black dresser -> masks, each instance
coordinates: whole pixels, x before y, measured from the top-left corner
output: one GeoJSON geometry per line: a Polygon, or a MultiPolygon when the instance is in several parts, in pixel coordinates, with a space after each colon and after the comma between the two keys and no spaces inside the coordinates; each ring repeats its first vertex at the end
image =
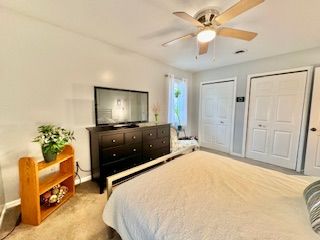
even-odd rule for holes
{"type": "Polygon", "coordinates": [[[92,176],[92,179],[98,183],[100,188],[100,193],[103,193],[106,185],[106,177],[133,167],[155,159],[159,157],[170,153],[170,124],[142,124],[139,126],[132,127],[116,128],[111,126],[101,127],[96,127],[88,128],[90,135],[91,172],[92,176]]]}

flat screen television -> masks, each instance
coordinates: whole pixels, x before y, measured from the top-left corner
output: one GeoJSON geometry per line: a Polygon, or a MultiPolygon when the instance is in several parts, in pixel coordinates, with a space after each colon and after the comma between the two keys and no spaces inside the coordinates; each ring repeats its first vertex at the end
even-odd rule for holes
{"type": "Polygon", "coordinates": [[[130,90],[116,89],[112,88],[94,87],[95,107],[95,120],[97,126],[107,125],[131,124],[135,123],[148,122],[148,92],[130,90]]]}

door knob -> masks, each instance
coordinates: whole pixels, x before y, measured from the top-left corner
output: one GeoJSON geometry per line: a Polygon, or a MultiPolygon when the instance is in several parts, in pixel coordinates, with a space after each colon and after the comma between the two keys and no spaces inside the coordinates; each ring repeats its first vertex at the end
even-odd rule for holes
{"type": "Polygon", "coordinates": [[[314,131],[313,132],[318,130],[315,128],[311,128],[310,131],[314,131]]]}

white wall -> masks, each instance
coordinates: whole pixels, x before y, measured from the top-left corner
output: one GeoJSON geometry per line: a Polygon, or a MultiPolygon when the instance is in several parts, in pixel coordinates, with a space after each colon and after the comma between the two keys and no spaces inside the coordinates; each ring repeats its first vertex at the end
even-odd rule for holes
{"type": "Polygon", "coordinates": [[[2,214],[3,210],[5,206],[5,203],[4,188],[2,174],[1,165],[0,167],[0,229],[1,227],[1,218],[3,217],[2,214]]]}
{"type": "MultiPolygon", "coordinates": [[[[166,121],[167,113],[167,91],[164,76],[167,72],[192,80],[192,74],[168,66],[161,63],[83,35],[72,32],[26,16],[0,8],[0,148],[0,160],[5,189],[6,203],[19,198],[18,159],[27,154],[39,153],[40,148],[31,142],[36,133],[37,126],[46,123],[53,123],[75,130],[76,141],[74,144],[76,152],[76,159],[83,169],[90,169],[88,133],[85,128],[94,125],[93,86],[100,86],[149,91],[149,107],[159,101],[161,108],[160,120],[166,121]]],[[[192,92],[188,101],[191,103],[192,92]]],[[[80,173],[83,177],[89,174],[80,173]]],[[[150,119],[153,119],[150,111],[150,119]]]]}
{"type": "MultiPolygon", "coordinates": [[[[192,134],[198,135],[198,121],[199,99],[199,87],[201,82],[213,80],[223,79],[231,77],[237,77],[237,96],[245,96],[246,92],[247,76],[250,74],[267,72],[298,67],[315,65],[320,64],[320,48],[316,48],[284,55],[277,56],[244,63],[235,65],[228,66],[210,70],[198,72],[193,75],[193,95],[194,99],[192,107],[194,114],[192,120],[192,134]]],[[[244,120],[245,103],[236,103],[234,142],[234,152],[241,153],[242,148],[242,144],[244,120]]]]}

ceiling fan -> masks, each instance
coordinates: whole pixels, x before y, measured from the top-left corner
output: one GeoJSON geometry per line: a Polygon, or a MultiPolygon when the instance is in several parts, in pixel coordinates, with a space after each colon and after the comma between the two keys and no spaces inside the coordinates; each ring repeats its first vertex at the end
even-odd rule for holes
{"type": "Polygon", "coordinates": [[[207,53],[209,44],[218,34],[218,36],[229,37],[249,41],[253,40],[257,35],[257,33],[236,29],[225,27],[220,26],[224,24],[237,16],[250,9],[264,2],[264,0],[240,0],[240,1],[222,13],[220,14],[216,9],[212,8],[205,9],[200,11],[193,17],[185,12],[174,12],[173,14],[192,24],[199,29],[196,32],[188,34],[165,43],[161,46],[168,46],[183,40],[192,38],[196,36],[198,41],[199,55],[207,53]]]}

